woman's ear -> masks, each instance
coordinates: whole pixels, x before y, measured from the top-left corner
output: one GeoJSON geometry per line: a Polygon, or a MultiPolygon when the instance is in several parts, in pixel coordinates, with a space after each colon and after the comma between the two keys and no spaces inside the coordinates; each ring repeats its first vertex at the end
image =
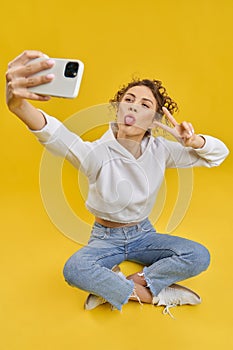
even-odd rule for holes
{"type": "Polygon", "coordinates": [[[158,112],[155,112],[154,119],[156,121],[161,121],[163,116],[163,114],[158,112]]]}
{"type": "Polygon", "coordinates": [[[155,112],[153,119],[151,128],[157,127],[156,126],[156,122],[161,121],[162,117],[162,114],[161,114],[157,112],[155,112]]]}
{"type": "Polygon", "coordinates": [[[151,127],[149,128],[150,130],[155,129],[157,130],[158,128],[158,124],[157,126],[156,122],[161,122],[162,120],[163,115],[161,113],[157,112],[155,112],[152,123],[151,127]]]}
{"type": "Polygon", "coordinates": [[[117,101],[118,102],[114,102],[114,107],[117,112],[119,108],[119,102],[117,101]]]}

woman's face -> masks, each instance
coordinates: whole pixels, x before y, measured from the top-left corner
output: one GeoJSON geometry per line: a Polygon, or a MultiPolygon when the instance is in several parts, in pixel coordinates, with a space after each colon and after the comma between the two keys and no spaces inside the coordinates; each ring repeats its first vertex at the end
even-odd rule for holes
{"type": "Polygon", "coordinates": [[[142,137],[148,129],[153,127],[153,123],[155,114],[157,107],[157,102],[152,92],[148,87],[144,86],[135,86],[127,90],[118,106],[117,117],[117,122],[119,130],[121,137],[142,137]]]}

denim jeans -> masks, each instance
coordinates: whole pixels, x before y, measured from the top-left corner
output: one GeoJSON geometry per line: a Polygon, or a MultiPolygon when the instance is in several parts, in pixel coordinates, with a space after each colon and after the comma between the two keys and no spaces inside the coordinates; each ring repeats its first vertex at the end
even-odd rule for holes
{"type": "Polygon", "coordinates": [[[131,261],[139,263],[144,266],[143,271],[147,286],[150,290],[153,296],[157,296],[162,289],[174,283],[196,275],[208,268],[210,257],[208,250],[202,245],[193,241],[170,235],[157,233],[147,218],[138,224],[133,226],[125,226],[118,228],[108,228],[97,223],[94,223],[88,245],[82,248],[69,258],[64,267],[64,276],[66,281],[71,285],[94,294],[102,297],[120,311],[123,305],[127,302],[134,289],[134,281],[126,279],[110,270],[114,265],[119,264],[123,261],[131,261]]]}

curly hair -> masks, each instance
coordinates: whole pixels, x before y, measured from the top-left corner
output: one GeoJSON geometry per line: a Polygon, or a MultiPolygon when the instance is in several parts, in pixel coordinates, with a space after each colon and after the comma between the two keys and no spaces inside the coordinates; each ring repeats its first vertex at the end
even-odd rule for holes
{"type": "Polygon", "coordinates": [[[178,111],[178,106],[176,102],[170,97],[168,95],[166,89],[162,86],[162,82],[158,80],[142,79],[136,78],[126,85],[123,85],[121,89],[117,91],[117,92],[114,97],[109,102],[113,105],[115,105],[119,103],[122,99],[126,92],[131,88],[135,86],[145,86],[149,88],[152,92],[158,104],[156,113],[157,112],[161,118],[163,115],[162,107],[166,107],[169,111],[172,114],[177,111],[178,111]]]}

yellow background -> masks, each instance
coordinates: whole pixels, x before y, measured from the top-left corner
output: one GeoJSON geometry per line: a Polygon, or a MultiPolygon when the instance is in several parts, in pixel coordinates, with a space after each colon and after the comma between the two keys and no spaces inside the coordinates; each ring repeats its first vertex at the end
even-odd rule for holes
{"type": "MultiPolygon", "coordinates": [[[[64,120],[78,111],[91,106],[107,102],[121,85],[131,79],[132,75],[161,79],[181,108],[177,118],[191,120],[197,132],[207,133],[222,139],[232,149],[232,92],[233,72],[232,23],[233,5],[232,0],[217,0],[117,1],[72,1],[62,3],[55,0],[34,2],[26,0],[14,1],[1,4],[0,34],[1,38],[1,137],[0,141],[1,151],[1,250],[0,254],[1,272],[0,305],[1,348],[5,350],[27,349],[40,350],[79,348],[88,349],[138,349],[142,348],[185,349],[229,349],[233,347],[232,327],[233,323],[232,296],[233,291],[232,264],[232,158],[231,154],[221,167],[212,169],[195,169],[192,199],[185,217],[174,233],[202,242],[210,249],[213,258],[209,271],[184,283],[202,295],[203,303],[197,307],[186,306],[174,309],[175,321],[161,314],[162,309],[133,303],[125,305],[122,312],[111,312],[106,305],[89,312],[83,312],[83,304],[87,293],[68,287],[63,280],[62,269],[67,258],[81,246],[59,232],[47,216],[40,197],[39,173],[42,148],[21,122],[8,112],[4,102],[4,76],[8,62],[25,49],[36,49],[44,51],[51,57],[69,57],[81,59],[85,64],[85,72],[79,98],[72,100],[54,99],[46,104],[38,103],[34,105],[64,120]]],[[[166,225],[168,211],[164,211],[156,227],[163,232],[166,225]]],[[[125,263],[121,265],[124,272],[132,272],[138,267],[134,264],[125,263]]],[[[173,193],[172,185],[167,188],[173,193]]]]}

